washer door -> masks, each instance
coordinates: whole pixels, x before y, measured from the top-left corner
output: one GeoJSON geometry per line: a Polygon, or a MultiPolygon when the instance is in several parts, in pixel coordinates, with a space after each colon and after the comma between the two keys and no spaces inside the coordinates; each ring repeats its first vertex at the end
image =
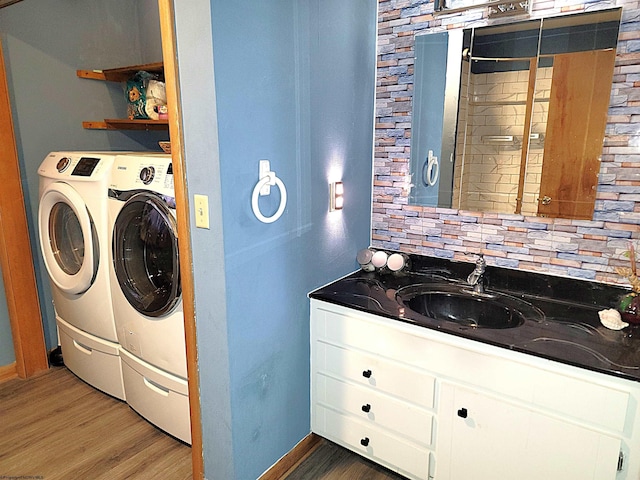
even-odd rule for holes
{"type": "Polygon", "coordinates": [[[113,263],[118,282],[124,295],[133,308],[146,316],[159,317],[170,312],[179,301],[181,292],[179,270],[179,261],[176,224],[170,209],[160,198],[151,193],[144,192],[132,196],[124,205],[118,215],[114,224],[113,241],[113,263]]]}
{"type": "Polygon", "coordinates": [[[39,209],[39,225],[40,243],[45,265],[52,282],[65,293],[78,294],[85,292],[92,285],[97,273],[99,261],[99,248],[97,235],[92,218],[80,194],[67,183],[58,182],[50,184],[41,194],[39,209]]]}

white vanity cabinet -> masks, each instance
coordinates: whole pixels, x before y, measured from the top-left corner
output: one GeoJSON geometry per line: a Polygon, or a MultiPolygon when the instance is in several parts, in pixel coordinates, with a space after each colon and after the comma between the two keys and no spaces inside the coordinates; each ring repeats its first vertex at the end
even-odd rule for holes
{"type": "Polygon", "coordinates": [[[311,430],[411,479],[464,480],[556,480],[640,480],[640,383],[626,380],[504,349],[433,330],[312,299],[311,305],[311,430]]]}

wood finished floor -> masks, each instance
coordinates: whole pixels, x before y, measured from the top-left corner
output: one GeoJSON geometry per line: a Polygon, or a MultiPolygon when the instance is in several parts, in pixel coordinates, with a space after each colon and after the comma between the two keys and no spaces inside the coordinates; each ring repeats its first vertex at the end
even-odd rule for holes
{"type": "MultiPolygon", "coordinates": [[[[191,480],[191,448],[165,434],[143,419],[123,402],[106,395],[83,382],[64,367],[57,367],[29,380],[14,379],[0,384],[0,478],[29,478],[45,480],[114,480],[126,479],[155,480],[191,480]]],[[[282,477],[287,480],[404,480],[404,478],[326,440],[321,440],[318,446],[282,477]]]]}
{"type": "Polygon", "coordinates": [[[406,480],[406,478],[388,470],[353,453],[333,443],[323,439],[317,448],[313,450],[309,456],[301,461],[289,472],[284,476],[282,480],[406,480]]]}
{"type": "Polygon", "coordinates": [[[0,385],[0,478],[39,478],[45,480],[94,480],[145,479],[182,480],[191,478],[191,448],[165,434],[140,417],[125,403],[101,393],[77,378],[65,368],[58,367],[29,380],[13,379],[0,385]]]}

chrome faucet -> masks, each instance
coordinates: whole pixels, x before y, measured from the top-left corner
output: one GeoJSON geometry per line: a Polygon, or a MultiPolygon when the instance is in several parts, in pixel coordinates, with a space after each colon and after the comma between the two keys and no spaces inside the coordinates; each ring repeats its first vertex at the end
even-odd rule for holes
{"type": "Polygon", "coordinates": [[[475,293],[484,293],[484,282],[483,284],[485,270],[486,266],[486,261],[481,253],[475,263],[475,268],[471,274],[467,277],[467,281],[469,285],[474,287],[473,289],[475,293]]]}

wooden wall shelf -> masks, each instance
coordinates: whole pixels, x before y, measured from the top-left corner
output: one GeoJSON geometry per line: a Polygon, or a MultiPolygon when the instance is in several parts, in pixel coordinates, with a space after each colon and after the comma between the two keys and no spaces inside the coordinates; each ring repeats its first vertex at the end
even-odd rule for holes
{"type": "Polygon", "coordinates": [[[87,121],[83,122],[83,128],[88,129],[115,130],[168,130],[168,120],[136,119],[132,120],[128,119],[106,119],[103,121],[87,121]]]}
{"type": "Polygon", "coordinates": [[[143,64],[103,70],[77,70],[77,76],[80,78],[107,81],[122,82],[127,80],[139,71],[146,71],[152,73],[158,73],[163,74],[164,70],[163,66],[163,62],[154,62],[156,63],[143,64]]]}
{"type": "MultiPolygon", "coordinates": [[[[143,64],[103,70],[76,70],[78,78],[106,81],[119,82],[124,82],[131,78],[139,71],[144,71],[163,75],[164,71],[163,62],[154,62],[156,63],[143,64]]],[[[83,128],[87,129],[110,130],[168,130],[168,120],[136,119],[106,119],[102,121],[87,121],[83,122],[83,128]]]]}

